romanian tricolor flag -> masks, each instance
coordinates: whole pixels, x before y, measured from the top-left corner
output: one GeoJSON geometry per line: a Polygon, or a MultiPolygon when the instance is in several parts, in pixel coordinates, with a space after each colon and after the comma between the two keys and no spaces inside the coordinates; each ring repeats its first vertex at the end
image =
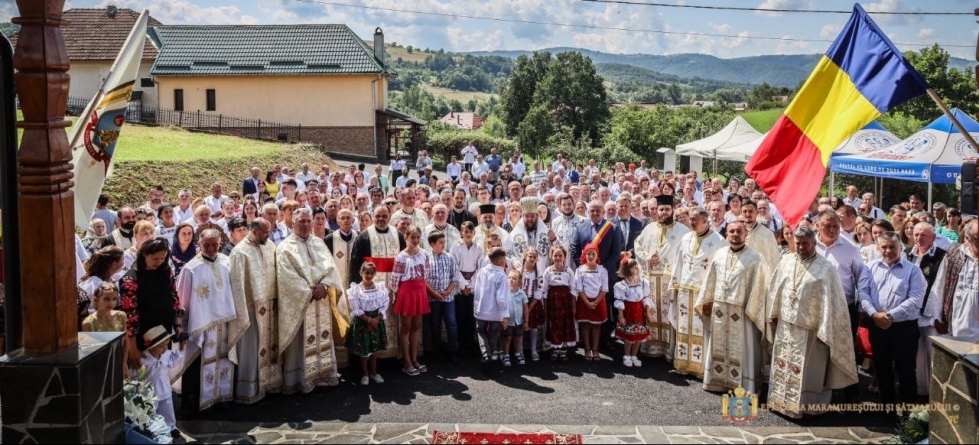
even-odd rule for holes
{"type": "Polygon", "coordinates": [[[832,152],[847,138],[888,110],[927,91],[928,85],[904,58],[901,53],[871,19],[860,5],[856,3],[853,14],[833,44],[821,59],[808,79],[747,164],[745,170],[772,199],[788,223],[794,225],[799,222],[818,193],[832,152]]]}

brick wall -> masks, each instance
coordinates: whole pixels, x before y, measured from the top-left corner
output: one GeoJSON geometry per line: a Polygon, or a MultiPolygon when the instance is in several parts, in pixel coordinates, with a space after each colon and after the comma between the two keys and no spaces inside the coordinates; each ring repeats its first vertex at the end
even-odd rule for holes
{"type": "Polygon", "coordinates": [[[374,142],[374,129],[370,127],[304,127],[302,129],[302,142],[322,145],[327,153],[335,152],[360,156],[375,157],[374,142]]]}

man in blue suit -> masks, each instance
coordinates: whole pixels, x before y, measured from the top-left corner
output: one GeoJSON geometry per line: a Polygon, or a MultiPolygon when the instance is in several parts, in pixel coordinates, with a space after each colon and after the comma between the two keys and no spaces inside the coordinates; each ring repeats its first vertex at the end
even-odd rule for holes
{"type": "Polygon", "coordinates": [[[643,222],[632,216],[632,203],[628,194],[620,194],[616,201],[617,215],[613,222],[619,230],[621,242],[621,250],[624,252],[634,253],[634,247],[635,241],[643,230],[643,222]]]}
{"type": "Polygon", "coordinates": [[[576,267],[581,265],[581,256],[583,248],[588,244],[594,243],[598,245],[600,265],[607,270],[609,282],[609,291],[606,297],[606,304],[609,310],[609,318],[602,326],[601,338],[608,340],[614,329],[614,314],[612,289],[617,279],[617,275],[621,254],[623,250],[621,234],[618,227],[611,221],[605,220],[603,204],[593,200],[588,206],[589,223],[579,225],[572,241],[572,248],[571,257],[576,267]],[[603,230],[608,223],[608,228],[603,230]]]}
{"type": "Polygon", "coordinates": [[[260,173],[260,169],[257,167],[251,167],[251,177],[244,179],[242,185],[242,192],[243,196],[254,194],[258,192],[258,185],[261,180],[260,173]]]}

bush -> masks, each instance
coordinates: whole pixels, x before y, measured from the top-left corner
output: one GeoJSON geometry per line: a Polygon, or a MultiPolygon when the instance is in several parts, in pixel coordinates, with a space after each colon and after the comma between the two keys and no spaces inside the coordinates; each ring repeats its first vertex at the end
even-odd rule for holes
{"type": "Polygon", "coordinates": [[[497,148],[501,157],[507,160],[518,148],[517,143],[511,140],[492,136],[480,131],[450,130],[436,130],[430,129],[426,137],[427,148],[436,165],[443,168],[451,159],[452,155],[458,155],[470,140],[474,142],[481,155],[488,155],[491,148],[497,148]]]}

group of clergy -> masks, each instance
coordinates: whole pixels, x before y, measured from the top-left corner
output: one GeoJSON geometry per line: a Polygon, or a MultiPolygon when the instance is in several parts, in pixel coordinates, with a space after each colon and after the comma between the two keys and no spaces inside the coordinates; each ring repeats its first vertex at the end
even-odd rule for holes
{"type": "MultiPolygon", "coordinates": [[[[547,250],[557,244],[574,253],[579,231],[589,237],[588,224],[598,229],[607,225],[623,256],[635,258],[651,288],[647,320],[651,335],[642,348],[643,355],[668,359],[679,373],[702,378],[705,390],[725,392],[739,387],[754,395],[767,389],[768,407],[793,417],[825,410],[834,390],[852,388],[858,383],[854,338],[858,309],[872,318],[871,337],[881,344],[877,357],[882,401],[894,401],[893,367],[901,380],[902,400],[915,378],[913,359],[909,374],[905,342],[893,347],[883,345],[912,338],[918,346],[918,318],[929,314],[941,333],[964,334],[975,324],[976,262],[979,244],[975,221],[966,226],[966,242],[948,254],[943,265],[926,274],[884,235],[878,238],[880,258],[868,264],[842,264],[833,252],[839,237],[839,217],[831,210],[814,215],[816,227],[836,227],[837,239],[825,239],[805,224],[793,232],[795,252],[781,253],[772,230],[758,222],[755,204],[744,202],[740,219],[727,223],[724,238],[711,227],[708,211],[691,207],[688,226],[674,221],[674,196],[657,196],[656,218],[632,231],[626,220],[604,218],[599,205],[591,221],[573,213],[574,202],[565,193],[557,198],[560,214],[548,225],[528,210],[524,222],[508,232],[495,225],[489,208],[480,211],[477,244],[496,236],[512,258],[518,259],[527,248],[539,251],[539,268],[548,267],[547,250]]],[[[342,346],[350,316],[344,293],[365,260],[375,264],[379,281],[384,283],[406,241],[392,224],[404,221],[424,228],[423,239],[433,231],[451,231],[467,212],[461,204],[437,215],[434,221],[413,207],[415,200],[408,189],[393,216],[385,205],[373,208],[373,224],[358,233],[351,231],[352,213],[342,210],[339,218],[350,219],[324,239],[313,235],[313,211],[302,207],[292,213],[292,232],[276,246],[269,238],[274,223],[258,217],[250,223],[249,236],[227,255],[199,258],[185,266],[177,281],[190,338],[183,377],[184,397],[201,410],[221,401],[256,402],[269,392],[304,392],[338,383],[337,369],[349,360],[342,346]]],[[[380,358],[397,357],[397,316],[386,317],[389,349],[377,354],[380,358]]]]}

